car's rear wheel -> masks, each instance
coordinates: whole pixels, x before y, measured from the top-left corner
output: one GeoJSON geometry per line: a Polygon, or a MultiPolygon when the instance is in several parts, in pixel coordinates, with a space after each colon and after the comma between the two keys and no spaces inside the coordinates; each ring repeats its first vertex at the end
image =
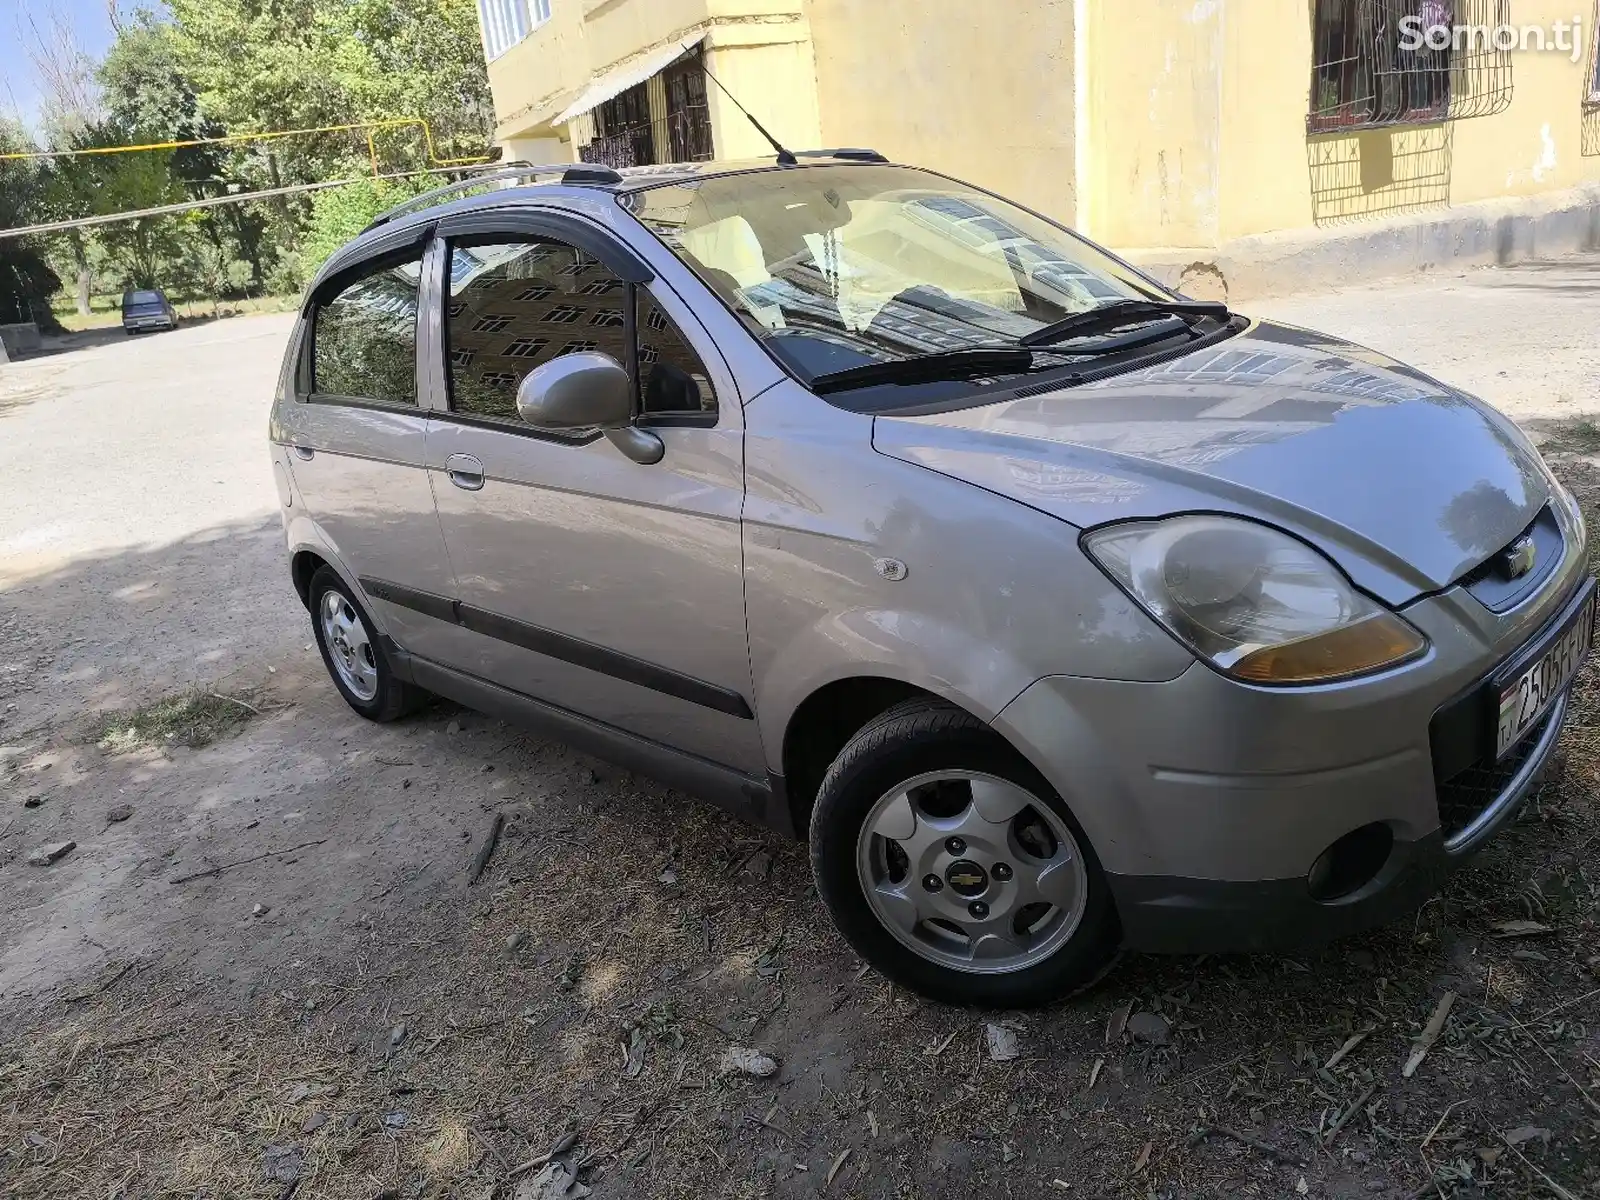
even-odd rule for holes
{"type": "Polygon", "coordinates": [[[820,892],[840,930],[862,956],[892,979],[933,998],[952,1003],[1008,1007],[1050,1003],[1090,986],[1112,965],[1121,933],[1103,873],[1081,828],[1042,776],[991,728],[958,708],[928,698],[896,706],[867,725],[845,746],[824,777],[811,821],[812,860],[820,892]]]}
{"type": "Polygon", "coordinates": [[[427,693],[397,678],[369,617],[337,573],[324,564],[311,577],[308,593],[316,640],[331,678],[348,704],[360,715],[378,722],[392,721],[421,706],[427,693]]]}

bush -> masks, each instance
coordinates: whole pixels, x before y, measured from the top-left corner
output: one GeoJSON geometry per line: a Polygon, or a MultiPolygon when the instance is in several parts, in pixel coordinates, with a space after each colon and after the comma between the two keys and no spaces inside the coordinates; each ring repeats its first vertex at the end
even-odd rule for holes
{"type": "Polygon", "coordinates": [[[340,248],[355,237],[380,214],[409,198],[445,183],[440,177],[420,176],[407,179],[381,180],[368,179],[315,193],[312,200],[312,217],[301,243],[297,264],[301,281],[309,280],[320,266],[340,248]]]}

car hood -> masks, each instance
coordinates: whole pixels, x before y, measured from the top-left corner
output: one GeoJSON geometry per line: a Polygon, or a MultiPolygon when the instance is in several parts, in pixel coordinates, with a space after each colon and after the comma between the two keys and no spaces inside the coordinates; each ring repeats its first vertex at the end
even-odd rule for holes
{"type": "Polygon", "coordinates": [[[878,416],[873,441],[878,451],[1010,497],[1080,527],[1187,511],[1217,511],[1254,517],[1297,533],[1329,554],[1359,586],[1396,605],[1450,584],[1517,537],[1550,498],[1554,484],[1536,450],[1514,424],[1479,401],[1385,356],[1308,330],[1262,322],[1235,338],[1171,361],[1099,382],[1023,395],[979,407],[915,416],[878,416]]]}

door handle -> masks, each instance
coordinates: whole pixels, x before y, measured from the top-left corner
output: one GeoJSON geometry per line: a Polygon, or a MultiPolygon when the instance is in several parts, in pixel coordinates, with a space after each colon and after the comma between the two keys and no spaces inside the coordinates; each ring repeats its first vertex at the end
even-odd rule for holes
{"type": "Polygon", "coordinates": [[[295,455],[302,460],[310,460],[314,458],[315,452],[313,448],[306,446],[295,444],[293,448],[295,455]]]}
{"type": "Polygon", "coordinates": [[[445,461],[446,472],[454,485],[465,490],[480,490],[484,486],[485,478],[483,465],[479,459],[472,454],[450,454],[445,461]]]}

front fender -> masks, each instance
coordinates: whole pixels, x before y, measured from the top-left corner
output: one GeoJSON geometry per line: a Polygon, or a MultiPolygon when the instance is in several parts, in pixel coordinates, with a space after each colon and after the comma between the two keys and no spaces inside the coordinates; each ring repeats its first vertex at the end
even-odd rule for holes
{"type": "Polygon", "coordinates": [[[757,682],[756,703],[769,769],[781,775],[785,731],[799,706],[824,686],[849,678],[877,678],[904,683],[934,694],[990,722],[1038,676],[1004,648],[984,643],[960,627],[928,613],[885,608],[861,609],[831,614],[795,631],[773,655],[768,668],[757,682]]]}

